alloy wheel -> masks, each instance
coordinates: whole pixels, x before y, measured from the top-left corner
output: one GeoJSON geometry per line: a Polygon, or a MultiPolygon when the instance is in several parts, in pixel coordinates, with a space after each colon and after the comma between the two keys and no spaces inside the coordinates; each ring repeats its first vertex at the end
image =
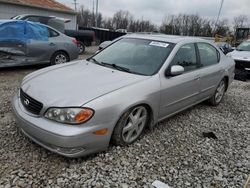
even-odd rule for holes
{"type": "Polygon", "coordinates": [[[148,113],[146,108],[142,106],[138,107],[136,107],[129,115],[123,128],[122,133],[123,140],[127,143],[131,143],[137,139],[139,137],[143,130],[145,126],[147,121],[148,113]]]}
{"type": "Polygon", "coordinates": [[[225,84],[224,80],[222,80],[219,85],[217,89],[216,88],[215,99],[216,103],[220,103],[220,102],[222,99],[225,92],[225,84]]]}
{"type": "Polygon", "coordinates": [[[55,59],[55,64],[60,64],[68,62],[67,61],[67,57],[63,54],[58,54],[55,59]]]}

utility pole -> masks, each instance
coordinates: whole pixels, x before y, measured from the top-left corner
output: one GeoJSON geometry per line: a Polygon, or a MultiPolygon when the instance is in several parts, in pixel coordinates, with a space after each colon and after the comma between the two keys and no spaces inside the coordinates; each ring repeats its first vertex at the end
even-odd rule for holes
{"type": "Polygon", "coordinates": [[[96,23],[95,24],[97,28],[98,24],[97,26],[98,17],[98,6],[99,4],[98,0],[96,0],[96,23]]]}
{"type": "Polygon", "coordinates": [[[75,7],[75,11],[77,11],[77,3],[78,5],[77,0],[72,0],[75,2],[73,3],[75,7]]]}
{"type": "Polygon", "coordinates": [[[93,0],[93,5],[92,12],[94,16],[95,6],[95,0],[93,0]]]}
{"type": "MultiPolygon", "coordinates": [[[[72,5],[73,3],[75,7],[75,12],[77,12],[77,3],[78,5],[77,0],[73,0],[73,1],[72,5]]],[[[77,17],[76,19],[76,30],[78,30],[77,17]]]]}
{"type": "Polygon", "coordinates": [[[219,11],[217,17],[215,24],[215,28],[216,30],[217,26],[220,16],[222,9],[224,1],[225,0],[221,0],[219,11]]]}

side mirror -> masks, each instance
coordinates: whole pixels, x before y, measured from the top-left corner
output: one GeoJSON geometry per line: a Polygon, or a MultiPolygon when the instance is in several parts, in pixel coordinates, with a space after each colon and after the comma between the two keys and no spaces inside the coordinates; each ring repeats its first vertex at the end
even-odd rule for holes
{"type": "Polygon", "coordinates": [[[170,67],[171,68],[167,70],[166,75],[167,76],[176,76],[180,75],[184,73],[184,67],[183,67],[179,65],[174,65],[170,67]]]}

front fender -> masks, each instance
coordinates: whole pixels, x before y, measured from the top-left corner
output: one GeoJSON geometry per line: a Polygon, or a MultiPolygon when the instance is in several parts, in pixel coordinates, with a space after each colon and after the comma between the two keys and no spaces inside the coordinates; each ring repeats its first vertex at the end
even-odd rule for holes
{"type": "Polygon", "coordinates": [[[153,124],[157,123],[159,111],[160,97],[160,85],[159,76],[157,75],[138,83],[128,86],[107,94],[96,99],[82,106],[91,108],[95,110],[95,115],[92,119],[93,123],[98,123],[103,122],[108,123],[113,126],[108,128],[113,131],[116,124],[122,115],[131,108],[140,104],[145,104],[151,107],[153,124]]]}

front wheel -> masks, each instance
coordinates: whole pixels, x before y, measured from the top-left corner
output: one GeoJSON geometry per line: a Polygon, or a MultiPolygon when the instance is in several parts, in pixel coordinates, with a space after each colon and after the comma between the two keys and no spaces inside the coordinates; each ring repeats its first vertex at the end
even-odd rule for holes
{"type": "Polygon", "coordinates": [[[224,78],[219,84],[214,94],[209,100],[210,104],[214,106],[216,106],[220,104],[224,96],[226,89],[226,82],[224,78]]]}
{"type": "Polygon", "coordinates": [[[69,62],[69,58],[67,54],[65,52],[59,51],[60,52],[57,52],[52,56],[51,61],[51,65],[55,65],[64,63],[69,62]]]}
{"type": "Polygon", "coordinates": [[[115,145],[125,146],[131,144],[137,140],[141,135],[149,120],[149,114],[147,108],[144,106],[137,106],[127,111],[129,112],[124,113],[118,122],[115,128],[112,136],[112,140],[115,145]]]}

